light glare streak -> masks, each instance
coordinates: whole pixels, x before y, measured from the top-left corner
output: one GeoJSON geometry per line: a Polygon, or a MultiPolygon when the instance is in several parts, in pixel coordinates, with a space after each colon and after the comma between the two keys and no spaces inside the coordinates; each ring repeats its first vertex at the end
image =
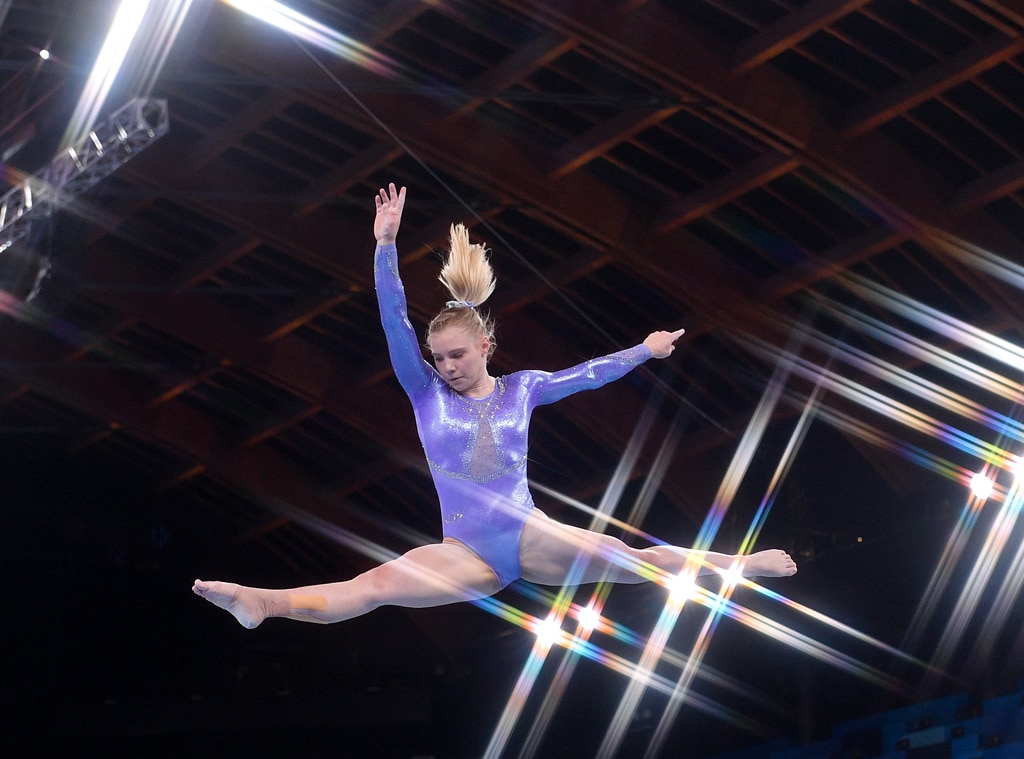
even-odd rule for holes
{"type": "Polygon", "coordinates": [[[936,245],[959,260],[975,269],[1001,280],[1020,290],[1024,290],[1024,267],[937,228],[930,228],[926,233],[936,245]]]}
{"type": "MultiPolygon", "coordinates": [[[[785,362],[778,362],[735,452],[707,516],[698,534],[695,545],[698,550],[707,550],[712,543],[756,451],[782,394],[789,374],[789,369],[785,362]]],[[[671,594],[640,659],[640,668],[652,671],[662,657],[668,637],[676,623],[687,598],[671,594]]],[[[642,680],[629,683],[601,745],[602,756],[610,756],[617,752],[643,692],[642,680]]],[[[681,699],[686,695],[706,650],[706,644],[702,637],[691,655],[674,691],[681,699]]],[[[716,616],[713,612],[704,625],[707,635],[714,629],[716,616]]],[[[696,573],[698,568],[689,561],[681,574],[696,573]]],[[[793,333],[791,343],[795,347],[799,345],[800,333],[793,333]]]]}
{"type": "Polygon", "coordinates": [[[587,632],[597,629],[601,621],[600,613],[591,605],[579,609],[576,615],[578,621],[582,629],[587,632]]]}
{"type": "MultiPolygon", "coordinates": [[[[985,621],[976,638],[972,658],[976,662],[990,659],[997,637],[1007,624],[1024,584],[1024,542],[1018,542],[1014,555],[993,598],[987,607],[988,611],[985,621]]],[[[1023,483],[1016,479],[1006,499],[1008,511],[1012,512],[1015,520],[1019,517],[1024,500],[1023,483]]]]}
{"type": "MultiPolygon", "coordinates": [[[[719,594],[695,585],[690,598],[719,614],[725,615],[792,648],[858,677],[890,689],[899,690],[900,685],[895,679],[807,635],[725,599],[719,594]]],[[[592,660],[613,671],[669,697],[673,704],[684,696],[677,692],[676,684],[646,667],[631,662],[592,643],[584,637],[562,631],[553,635],[555,645],[592,660]]],[[[331,539],[380,563],[398,556],[395,552],[350,531],[281,502],[275,502],[277,510],[331,539]]],[[[741,584],[782,602],[790,608],[916,664],[925,665],[869,637],[744,578],[741,584]]],[[[631,646],[662,649],[661,663],[685,669],[694,660],[657,643],[653,646],[634,632],[610,620],[602,619],[596,628],[631,646]]],[[[470,602],[482,609],[534,634],[547,619],[535,616],[491,596],[470,602]]],[[[761,732],[757,725],[737,712],[691,690],[684,695],[687,705],[755,733],[761,732]]],[[[521,711],[547,654],[547,647],[538,640],[511,696],[517,714],[521,711]]],[[[756,697],[742,683],[733,683],[702,664],[691,668],[693,672],[717,685],[749,698],[756,697]]],[[[515,725],[516,719],[502,721],[492,737],[492,746],[504,746],[515,725]]],[[[525,593],[538,595],[538,600],[553,605],[555,601],[550,594],[535,586],[519,584],[525,593]]],[[[682,608],[682,603],[668,603],[662,614],[682,608]]],[[[667,629],[665,625],[657,625],[655,631],[667,629]]],[[[765,701],[764,706],[772,707],[771,701],[765,701]]],[[[650,574],[661,571],[651,567],[650,574]]],[[[420,542],[426,542],[426,536],[420,536],[420,542]]],[[[566,678],[558,678],[564,687],[566,678]]]]}
{"type": "Polygon", "coordinates": [[[122,0],[119,6],[109,31],[67,127],[58,152],[77,144],[86,138],[106,99],[150,5],[150,0],[122,0]]]}
{"type": "Polygon", "coordinates": [[[161,0],[159,9],[160,13],[159,18],[155,23],[155,32],[142,52],[143,58],[136,66],[138,83],[132,90],[138,95],[149,95],[155,85],[157,79],[164,66],[192,5],[193,0],[161,0]]]}
{"type": "Polygon", "coordinates": [[[851,328],[877,339],[907,355],[929,364],[969,383],[1010,401],[1018,402],[1024,393],[1024,385],[970,361],[949,351],[935,346],[915,336],[857,310],[827,299],[822,298],[831,315],[851,328]]]}
{"type": "MultiPolygon", "coordinates": [[[[614,512],[656,417],[661,398],[657,396],[649,401],[637,422],[623,456],[618,463],[597,511],[592,517],[590,527],[595,532],[600,532],[606,522],[603,518],[614,512]]],[[[538,745],[560,702],[561,696],[575,669],[577,658],[571,654],[564,657],[527,736],[527,750],[538,745]]],[[[591,559],[591,546],[582,545],[568,573],[565,584],[560,590],[549,614],[560,622],[564,618],[591,559]]],[[[522,704],[513,696],[507,703],[488,747],[488,756],[501,756],[505,751],[505,745],[521,715],[522,704]]],[[[529,661],[518,681],[525,688],[531,689],[540,671],[546,650],[535,646],[529,661]]],[[[606,595],[608,591],[599,587],[599,594],[606,595]]]]}
{"type": "Polygon", "coordinates": [[[948,337],[1019,372],[1024,370],[1024,348],[950,316],[891,289],[849,271],[835,278],[850,291],[871,302],[935,332],[948,337]]]}
{"type": "Polygon", "coordinates": [[[751,349],[759,354],[787,363],[797,373],[813,381],[821,383],[825,388],[881,415],[936,439],[941,440],[987,463],[1001,463],[1009,459],[1009,455],[1004,449],[954,427],[865,385],[821,367],[808,360],[798,356],[784,353],[782,349],[758,338],[747,336],[742,339],[751,349]]]}
{"type": "Polygon", "coordinates": [[[908,370],[868,354],[851,346],[834,344],[834,339],[821,333],[808,331],[806,337],[807,342],[823,351],[829,351],[833,357],[874,377],[965,418],[978,422],[1001,434],[1011,437],[1015,440],[1024,441],[1024,425],[1009,416],[995,412],[976,401],[916,375],[908,370]]]}
{"type": "Polygon", "coordinates": [[[937,645],[933,661],[942,668],[950,661],[966,630],[969,621],[976,611],[985,588],[991,579],[1019,516],[1021,502],[1021,498],[1008,498],[1003,501],[969,576],[962,589],[953,611],[950,615],[942,635],[937,645]]]}
{"type": "Polygon", "coordinates": [[[785,362],[778,362],[772,377],[769,381],[739,444],[694,544],[697,549],[706,550],[710,547],[745,474],[754,456],[783,391],[789,368],[785,362]]]}
{"type": "Polygon", "coordinates": [[[275,0],[221,0],[227,4],[298,39],[311,44],[337,57],[346,59],[365,69],[384,75],[392,73],[396,68],[390,60],[357,40],[331,28],[275,0]]]}
{"type": "MultiPolygon", "coordinates": [[[[826,405],[822,405],[816,411],[818,418],[839,429],[857,438],[888,451],[896,453],[904,458],[946,478],[966,486],[973,474],[969,470],[920,447],[898,439],[869,424],[862,419],[851,416],[826,405]]],[[[794,403],[801,403],[800,399],[794,399],[794,403]]]]}

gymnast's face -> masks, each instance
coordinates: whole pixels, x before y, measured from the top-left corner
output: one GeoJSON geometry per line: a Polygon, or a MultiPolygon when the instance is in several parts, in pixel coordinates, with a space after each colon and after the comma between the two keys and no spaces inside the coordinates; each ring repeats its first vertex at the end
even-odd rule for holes
{"type": "Polygon", "coordinates": [[[442,378],[456,391],[470,396],[485,395],[491,391],[491,381],[487,369],[487,356],[490,345],[489,338],[472,335],[463,328],[452,326],[441,330],[428,336],[428,342],[435,366],[442,378]]]}

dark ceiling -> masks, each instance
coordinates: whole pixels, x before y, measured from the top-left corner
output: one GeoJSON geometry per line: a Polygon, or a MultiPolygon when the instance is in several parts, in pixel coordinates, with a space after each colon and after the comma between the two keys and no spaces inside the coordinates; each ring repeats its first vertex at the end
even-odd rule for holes
{"type": "MultiPolygon", "coordinates": [[[[949,691],[995,692],[1024,675],[1015,565],[984,541],[1015,493],[1001,473],[995,499],[969,502],[966,482],[974,471],[996,474],[1020,452],[1024,251],[1024,4],[1021,0],[635,0],[623,2],[291,0],[288,5],[351,39],[364,58],[339,56],[213,0],[194,0],[155,78],[143,75],[157,45],[131,53],[99,116],[140,95],[166,101],[171,130],[61,211],[33,218],[33,234],[1,254],[0,537],[8,640],[0,675],[7,734],[49,756],[89,747],[120,755],[390,756],[482,756],[530,653],[532,634],[481,607],[385,610],[330,628],[275,620],[250,633],[188,592],[194,576],[281,587],[343,578],[441,533],[409,406],[390,372],[372,285],[372,195],[389,180],[410,188],[399,248],[413,320],[419,330],[445,297],[435,277],[449,222],[464,221],[491,250],[500,285],[491,305],[499,324],[495,370],[556,369],[638,342],[652,329],[687,327],[678,352],[611,386],[537,412],[530,460],[539,505],[562,520],[587,525],[590,515],[547,494],[550,489],[595,507],[624,473],[615,515],[666,541],[691,545],[715,504],[728,507],[713,546],[735,552],[762,502],[772,506],[757,545],[790,549],[802,571],[771,589],[922,661],[906,658],[746,589],[734,600],[834,649],[834,658],[766,635],[733,619],[721,621],[664,746],[666,755],[697,756],[778,736],[804,741],[828,732],[828,723],[949,691]]],[[[116,9],[114,0],[0,0],[0,136],[6,191],[53,159],[116,9]]],[[[507,743],[508,756],[594,756],[630,680],[599,663],[552,652],[507,743]],[[542,701],[564,686],[550,714],[542,701]]],[[[665,594],[656,586],[613,589],[605,614],[644,637],[651,633],[665,594]]],[[[635,702],[620,754],[641,756],[668,701],[656,688],[635,702]]],[[[517,584],[498,595],[506,605],[543,617],[555,591],[517,584]]],[[[688,605],[668,645],[689,655],[708,612],[688,605]]],[[[608,653],[636,663],[641,651],[626,641],[594,639],[608,653]]],[[[678,661],[657,669],[671,683],[682,676],[678,661]]],[[[1019,538],[1011,518],[1000,535],[1019,538]]]]}

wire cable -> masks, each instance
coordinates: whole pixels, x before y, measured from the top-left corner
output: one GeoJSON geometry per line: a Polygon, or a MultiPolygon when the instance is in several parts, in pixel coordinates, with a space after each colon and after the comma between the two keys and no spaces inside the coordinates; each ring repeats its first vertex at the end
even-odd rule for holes
{"type": "MultiPolygon", "coordinates": [[[[328,78],[336,85],[386,134],[499,243],[516,257],[535,276],[542,282],[589,326],[612,345],[616,344],[614,338],[529,260],[479,213],[467,202],[392,129],[339,78],[316,57],[313,53],[297,36],[289,34],[293,41],[328,78]]],[[[650,369],[643,367],[645,375],[655,384],[659,386],[680,403],[688,407],[696,414],[725,434],[731,437],[736,435],[698,407],[650,369]]]]}

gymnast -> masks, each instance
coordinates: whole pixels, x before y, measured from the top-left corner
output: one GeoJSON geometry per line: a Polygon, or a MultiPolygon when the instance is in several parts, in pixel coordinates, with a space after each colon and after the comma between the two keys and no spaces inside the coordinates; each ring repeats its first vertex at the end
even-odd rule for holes
{"type": "Polygon", "coordinates": [[[533,505],[526,472],[528,423],[534,407],[617,380],[648,359],[669,357],[684,330],[653,332],[639,345],[558,372],[522,371],[494,378],[487,363],[495,348],[492,321],[478,310],[494,290],[495,278],[484,246],[470,243],[466,227],[452,224],[449,253],[439,276],[453,299],[432,319],[426,334],[433,368],[424,359],[408,315],[404,289],[398,273],[396,240],[407,194],[392,183],[376,196],[374,276],[381,318],[395,375],[412,403],[419,434],[439,499],[443,524],[443,541],[418,547],[346,581],[280,590],[248,587],[232,583],[195,580],[193,592],[232,614],[241,625],[252,629],[271,616],[331,624],[356,617],[382,606],[429,607],[489,597],[519,578],[541,584],[589,583],[606,580],[631,584],[688,571],[704,574],[736,567],[745,576],[791,576],[797,571],[795,563],[783,550],[772,549],[741,556],[691,550],[668,545],[634,548],[615,537],[556,522],[533,505]]]}

